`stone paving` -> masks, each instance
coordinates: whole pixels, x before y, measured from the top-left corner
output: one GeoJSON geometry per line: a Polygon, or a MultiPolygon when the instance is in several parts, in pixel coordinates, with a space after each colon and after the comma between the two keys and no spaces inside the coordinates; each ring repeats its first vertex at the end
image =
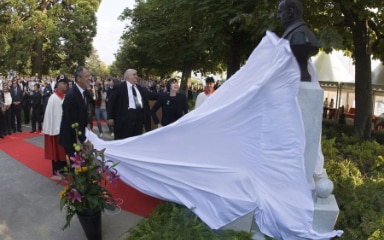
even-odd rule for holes
{"type": "MultiPolygon", "coordinates": [[[[0,239],[3,240],[69,240],[85,240],[86,237],[76,216],[72,220],[70,228],[63,231],[61,229],[65,222],[65,214],[59,210],[59,199],[58,195],[62,188],[51,180],[30,169],[8,155],[1,150],[1,138],[0,141],[0,201],[1,205],[0,212],[0,239]]],[[[102,221],[103,240],[123,240],[127,235],[128,231],[136,225],[143,217],[124,211],[114,215],[103,212],[102,221]]],[[[27,140],[27,141],[40,147],[43,147],[43,135],[42,135],[27,140]]],[[[30,131],[30,126],[23,126],[23,131],[30,131]]],[[[107,139],[110,134],[105,134],[107,139]]]]}

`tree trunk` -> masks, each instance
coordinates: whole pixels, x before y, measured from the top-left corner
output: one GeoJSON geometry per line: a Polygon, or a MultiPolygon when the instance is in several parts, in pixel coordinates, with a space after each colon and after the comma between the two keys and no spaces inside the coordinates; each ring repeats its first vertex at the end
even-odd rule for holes
{"type": "MultiPolygon", "coordinates": [[[[31,61],[32,63],[32,75],[36,74],[37,72],[40,77],[41,77],[43,72],[43,43],[44,35],[42,29],[42,27],[43,23],[37,23],[36,28],[36,38],[33,47],[33,53],[31,61]]],[[[40,4],[40,9],[42,13],[42,14],[46,14],[47,10],[48,0],[43,0],[40,4]]]]}
{"type": "Polygon", "coordinates": [[[182,72],[182,76],[180,90],[187,94],[188,90],[188,88],[190,85],[191,74],[193,66],[194,65],[190,62],[185,62],[183,68],[182,72]]]}
{"type": "Polygon", "coordinates": [[[227,66],[227,79],[228,79],[240,69],[241,62],[241,58],[240,49],[242,45],[242,40],[240,35],[236,34],[235,33],[231,41],[228,53],[227,66]]]}
{"type": "Polygon", "coordinates": [[[369,36],[368,29],[366,21],[357,21],[353,31],[354,53],[356,62],[355,71],[355,99],[356,107],[355,111],[354,128],[355,132],[364,140],[371,140],[372,114],[372,93],[371,70],[371,63],[369,41],[369,36]]]}
{"type": "Polygon", "coordinates": [[[42,75],[42,71],[43,55],[43,45],[38,36],[35,40],[35,42],[33,48],[33,53],[31,61],[32,63],[32,75],[35,75],[33,74],[38,73],[40,77],[42,75]]]}

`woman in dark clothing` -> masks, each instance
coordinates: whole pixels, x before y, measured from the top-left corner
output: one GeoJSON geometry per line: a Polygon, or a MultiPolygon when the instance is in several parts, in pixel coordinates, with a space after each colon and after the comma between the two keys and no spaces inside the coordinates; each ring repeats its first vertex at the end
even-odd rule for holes
{"type": "Polygon", "coordinates": [[[166,83],[167,92],[161,95],[154,105],[151,110],[151,115],[154,122],[159,128],[167,125],[177,120],[185,114],[188,113],[188,105],[187,100],[185,94],[178,93],[179,89],[179,85],[177,79],[172,78],[166,83]],[[162,112],[161,123],[158,118],[157,111],[162,107],[162,112]]]}

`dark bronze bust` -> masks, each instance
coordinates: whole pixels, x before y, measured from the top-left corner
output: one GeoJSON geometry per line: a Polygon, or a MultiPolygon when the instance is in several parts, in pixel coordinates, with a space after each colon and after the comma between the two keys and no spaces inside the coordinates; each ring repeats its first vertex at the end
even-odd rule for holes
{"type": "Polygon", "coordinates": [[[300,67],[301,73],[301,81],[311,82],[311,77],[307,69],[308,59],[314,55],[318,52],[320,45],[314,34],[309,28],[307,24],[303,21],[302,17],[303,9],[301,3],[297,0],[283,0],[279,2],[278,8],[278,12],[277,16],[285,30],[282,38],[289,40],[292,51],[297,60],[300,67]]]}

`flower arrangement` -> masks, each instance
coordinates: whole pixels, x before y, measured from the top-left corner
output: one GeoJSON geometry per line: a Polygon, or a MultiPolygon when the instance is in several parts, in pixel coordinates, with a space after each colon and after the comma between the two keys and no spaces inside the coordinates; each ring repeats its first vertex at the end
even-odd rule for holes
{"type": "MultiPolygon", "coordinates": [[[[61,212],[64,208],[66,212],[66,222],[62,229],[63,230],[70,226],[70,222],[73,216],[78,213],[83,213],[89,211],[95,211],[114,210],[117,206],[115,200],[109,191],[105,187],[108,181],[113,184],[118,180],[119,176],[115,167],[118,164],[110,160],[105,160],[104,153],[104,149],[99,151],[85,144],[80,144],[74,143],[75,155],[69,159],[67,157],[67,166],[61,170],[56,172],[52,179],[58,183],[64,185],[64,189],[60,193],[60,206],[61,212]]],[[[78,130],[78,122],[71,125],[76,130],[76,138],[83,133],[78,130]]]]}

